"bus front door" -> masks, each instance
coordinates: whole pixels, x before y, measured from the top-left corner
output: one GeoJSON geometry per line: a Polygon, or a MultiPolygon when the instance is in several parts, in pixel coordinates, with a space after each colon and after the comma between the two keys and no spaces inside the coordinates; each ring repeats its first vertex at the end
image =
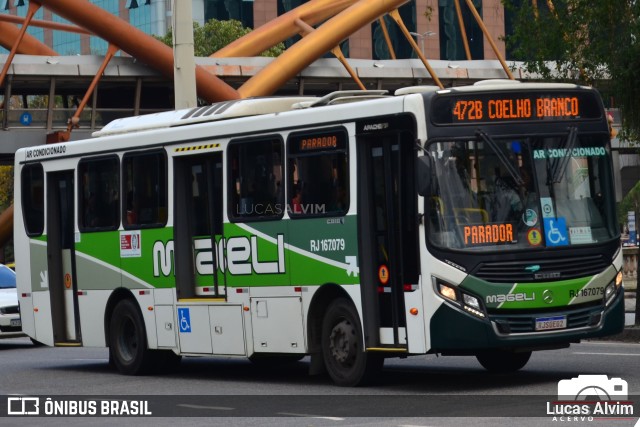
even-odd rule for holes
{"type": "Polygon", "coordinates": [[[54,345],[77,344],[81,341],[76,275],[74,237],[74,171],[51,172],[47,174],[47,258],[48,280],[52,317],[54,345]]]}
{"type": "Polygon", "coordinates": [[[225,276],[219,267],[220,261],[219,251],[223,235],[222,184],[222,152],[217,152],[204,155],[188,156],[175,158],[175,226],[174,230],[177,296],[179,300],[199,297],[224,298],[226,294],[225,276]]]}
{"type": "Polygon", "coordinates": [[[404,294],[415,289],[418,282],[418,262],[417,205],[414,183],[414,139],[409,132],[390,133],[358,136],[358,187],[361,282],[365,338],[367,347],[407,348],[407,339],[404,294]]]}

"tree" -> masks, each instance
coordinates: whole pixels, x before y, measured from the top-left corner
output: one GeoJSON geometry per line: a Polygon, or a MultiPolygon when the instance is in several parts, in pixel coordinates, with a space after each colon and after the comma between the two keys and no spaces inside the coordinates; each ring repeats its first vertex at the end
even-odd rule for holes
{"type": "MultiPolygon", "coordinates": [[[[211,19],[201,26],[195,21],[193,25],[194,29],[194,52],[196,57],[206,57],[226,46],[237,39],[252,31],[250,28],[243,27],[240,21],[235,20],[221,21],[215,19],[211,19]]],[[[285,49],[283,42],[262,53],[261,56],[278,57],[285,49]]],[[[173,37],[171,28],[164,37],[155,37],[169,46],[172,46],[172,41],[173,37]]]]}
{"type": "Polygon", "coordinates": [[[526,71],[541,74],[544,79],[576,82],[582,84],[597,85],[600,90],[612,97],[615,106],[621,109],[624,130],[619,137],[637,141],[640,136],[640,81],[635,77],[640,70],[640,3],[635,0],[548,0],[541,2],[534,0],[503,0],[506,9],[514,13],[513,34],[505,36],[505,40],[515,59],[524,62],[526,71]]]}
{"type": "Polygon", "coordinates": [[[13,203],[13,166],[5,165],[0,165],[0,211],[2,211],[8,207],[13,203]]]}
{"type": "Polygon", "coordinates": [[[618,204],[617,211],[617,215],[619,224],[626,223],[627,219],[627,213],[630,211],[638,211],[640,207],[640,182],[638,182],[624,197],[622,201],[618,204]]]}

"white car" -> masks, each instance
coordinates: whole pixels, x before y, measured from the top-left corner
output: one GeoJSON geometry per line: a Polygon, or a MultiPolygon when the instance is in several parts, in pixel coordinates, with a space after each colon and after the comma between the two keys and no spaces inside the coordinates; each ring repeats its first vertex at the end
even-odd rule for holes
{"type": "Polygon", "coordinates": [[[7,338],[25,336],[22,332],[20,314],[17,295],[16,282],[16,277],[15,272],[5,265],[0,264],[0,338],[7,338]]]}

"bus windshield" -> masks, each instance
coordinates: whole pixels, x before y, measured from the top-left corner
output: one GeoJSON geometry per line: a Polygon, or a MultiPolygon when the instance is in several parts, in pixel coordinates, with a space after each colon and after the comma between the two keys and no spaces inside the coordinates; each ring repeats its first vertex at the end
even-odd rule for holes
{"type": "Polygon", "coordinates": [[[607,207],[614,206],[612,176],[605,135],[578,135],[576,128],[570,128],[565,134],[553,136],[491,137],[481,132],[467,140],[443,141],[432,142],[425,147],[434,160],[434,180],[425,210],[429,219],[428,236],[430,242],[436,246],[468,251],[502,251],[592,244],[607,241],[617,236],[615,213],[607,207]]]}

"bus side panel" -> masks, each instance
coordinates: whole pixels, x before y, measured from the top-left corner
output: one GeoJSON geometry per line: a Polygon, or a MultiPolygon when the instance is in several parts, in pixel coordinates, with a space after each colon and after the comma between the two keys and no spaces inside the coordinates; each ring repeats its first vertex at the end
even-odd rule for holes
{"type": "MultiPolygon", "coordinates": [[[[426,331],[426,351],[432,350],[432,342],[434,341],[432,323],[433,318],[438,310],[444,303],[444,298],[436,294],[434,281],[438,278],[447,277],[455,283],[460,283],[467,275],[463,272],[442,262],[434,257],[427,251],[421,251],[421,263],[422,279],[421,284],[424,290],[423,295],[423,299],[424,315],[426,331]]],[[[425,234],[421,231],[420,240],[421,247],[426,247],[425,240],[425,234]]],[[[446,331],[435,331],[438,333],[446,333],[446,331]]]]}
{"type": "Polygon", "coordinates": [[[174,315],[175,311],[173,305],[154,305],[155,320],[157,327],[156,331],[158,348],[169,348],[173,349],[176,348],[176,323],[174,315]]]}
{"type": "MultiPolygon", "coordinates": [[[[17,293],[19,301],[20,314],[22,325],[22,331],[31,337],[35,337],[35,323],[33,307],[33,297],[31,283],[30,258],[29,241],[26,236],[22,237],[21,234],[14,232],[15,239],[14,242],[15,259],[21,260],[16,265],[16,277],[17,293]]],[[[14,222],[20,218],[19,223],[15,224],[16,229],[23,226],[19,212],[15,217],[14,222]]],[[[24,230],[21,227],[20,231],[24,230]]]]}
{"type": "Polygon", "coordinates": [[[405,292],[404,295],[406,311],[405,315],[406,319],[406,328],[408,351],[409,353],[420,354],[426,352],[425,323],[425,316],[423,308],[423,294],[425,285],[422,276],[418,288],[412,292],[405,292]],[[418,309],[416,314],[409,313],[412,308],[418,309]]]}
{"type": "Polygon", "coordinates": [[[213,354],[213,349],[211,331],[211,326],[209,314],[209,309],[207,305],[197,304],[178,303],[177,310],[177,325],[179,333],[178,335],[180,344],[180,353],[199,354],[213,354]]]}
{"type": "Polygon", "coordinates": [[[112,291],[108,290],[91,290],[89,291],[81,291],[78,297],[80,321],[82,333],[82,344],[86,347],[105,347],[107,343],[105,335],[104,323],[100,319],[104,319],[106,304],[112,291]]]}
{"type": "Polygon", "coordinates": [[[158,348],[162,347],[176,349],[177,345],[177,327],[174,304],[175,298],[175,288],[163,289],[156,289],[153,291],[154,301],[154,309],[156,329],[156,336],[158,348]]]}
{"type": "Polygon", "coordinates": [[[158,347],[156,327],[156,316],[154,312],[154,299],[153,290],[133,290],[134,295],[139,306],[144,321],[146,332],[148,348],[153,349],[157,349],[158,347]]]}
{"type": "Polygon", "coordinates": [[[119,244],[117,231],[110,232],[78,233],[75,244],[76,264],[76,279],[78,290],[78,306],[83,345],[90,347],[106,347],[108,339],[105,335],[105,328],[103,322],[107,301],[113,290],[121,285],[119,261],[114,252],[119,244]]]}
{"type": "Polygon", "coordinates": [[[26,296],[19,299],[20,314],[22,329],[23,333],[24,333],[31,337],[35,337],[35,322],[33,304],[33,294],[29,292],[26,296]]]}
{"type": "Polygon", "coordinates": [[[243,310],[241,305],[212,305],[208,307],[211,325],[211,337],[213,350],[214,354],[237,355],[246,355],[243,318],[243,310]]]}
{"type": "MultiPolygon", "coordinates": [[[[31,337],[35,337],[35,321],[34,317],[31,282],[29,238],[25,234],[25,228],[22,211],[21,190],[20,185],[15,185],[14,192],[14,216],[13,220],[14,226],[14,255],[16,260],[19,260],[15,267],[16,273],[16,282],[17,292],[21,313],[22,331],[31,337]]],[[[22,168],[20,165],[16,165],[14,182],[18,184],[22,168]]]]}
{"type": "MultiPolygon", "coordinates": [[[[19,292],[31,292],[32,299],[33,329],[33,334],[26,332],[32,337],[38,341],[51,346],[53,345],[53,339],[52,320],[47,261],[47,250],[46,241],[32,239],[28,239],[28,264],[16,263],[21,266],[19,272],[21,288],[29,288],[27,289],[19,289],[19,292]],[[24,271],[27,267],[29,271],[24,271]]],[[[25,327],[23,322],[23,329],[26,333],[25,327]]],[[[21,317],[25,315],[21,311],[21,317]]],[[[27,308],[25,305],[24,309],[26,312],[27,308]]]]}
{"type": "Polygon", "coordinates": [[[34,315],[35,331],[33,338],[38,341],[49,346],[53,346],[54,342],[52,324],[51,304],[50,299],[49,292],[33,292],[32,294],[34,315]]]}
{"type": "Polygon", "coordinates": [[[288,297],[251,298],[251,306],[254,350],[257,354],[261,352],[274,353],[305,353],[305,336],[303,328],[301,296],[288,297]]]}

